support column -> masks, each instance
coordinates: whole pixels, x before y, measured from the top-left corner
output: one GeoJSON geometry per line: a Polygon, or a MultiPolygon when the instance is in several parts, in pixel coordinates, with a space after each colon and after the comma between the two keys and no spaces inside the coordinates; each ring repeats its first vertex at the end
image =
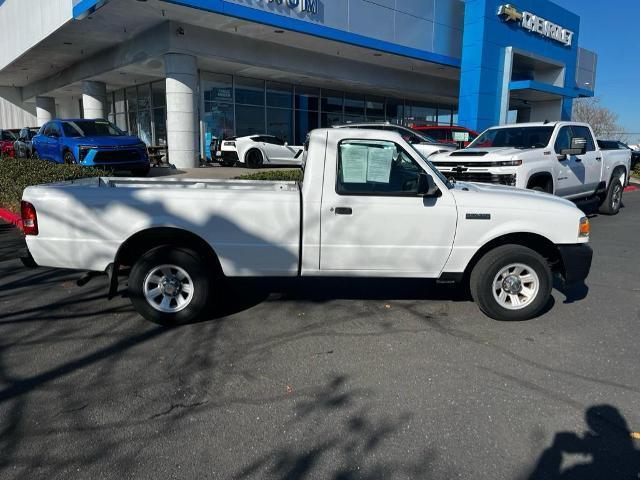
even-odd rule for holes
{"type": "Polygon", "coordinates": [[[92,81],[83,81],[83,94],[82,98],[83,110],[83,117],[86,119],[96,119],[105,118],[108,113],[106,108],[107,104],[107,97],[106,84],[102,82],[92,81]]]}
{"type": "Polygon", "coordinates": [[[56,116],[56,110],[55,99],[52,97],[36,97],[36,108],[37,126],[40,127],[49,121],[53,120],[56,116]]]}
{"type": "Polygon", "coordinates": [[[164,55],[166,78],[167,137],[168,146],[169,162],[179,168],[196,168],[199,164],[197,153],[196,103],[197,79],[197,65],[196,58],[190,55],[169,53],[164,55]]]}

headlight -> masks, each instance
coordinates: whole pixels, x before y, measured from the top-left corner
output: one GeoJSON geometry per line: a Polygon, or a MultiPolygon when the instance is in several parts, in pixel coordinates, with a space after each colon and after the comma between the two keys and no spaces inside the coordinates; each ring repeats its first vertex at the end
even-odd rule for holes
{"type": "Polygon", "coordinates": [[[518,166],[522,165],[523,161],[521,160],[512,160],[510,161],[502,161],[497,163],[500,165],[497,165],[503,167],[506,166],[518,166]]]}
{"type": "Polygon", "coordinates": [[[579,228],[579,233],[578,237],[581,238],[588,238],[590,233],[590,225],[589,221],[587,217],[583,217],[580,219],[579,228]]]}

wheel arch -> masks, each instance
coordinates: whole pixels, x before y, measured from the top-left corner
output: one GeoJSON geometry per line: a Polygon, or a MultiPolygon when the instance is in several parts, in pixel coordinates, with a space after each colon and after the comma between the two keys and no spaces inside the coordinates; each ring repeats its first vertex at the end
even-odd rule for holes
{"type": "Polygon", "coordinates": [[[617,177],[619,178],[624,188],[626,184],[625,182],[627,182],[629,177],[627,169],[625,165],[621,164],[615,166],[613,170],[610,178],[609,180],[610,184],[612,180],[617,177]]]}
{"type": "Polygon", "coordinates": [[[532,249],[544,257],[547,261],[552,271],[564,276],[566,273],[560,252],[556,244],[547,238],[539,234],[526,232],[511,233],[500,236],[493,239],[484,244],[474,255],[467,265],[465,269],[463,277],[465,282],[468,281],[472,271],[475,266],[484,255],[497,247],[505,245],[520,245],[532,249]]]}
{"type": "Polygon", "coordinates": [[[554,193],[555,187],[552,174],[546,171],[541,172],[536,172],[530,176],[527,182],[527,190],[535,186],[541,186],[546,189],[546,191],[550,193],[554,193]]]}
{"type": "Polygon", "coordinates": [[[152,249],[163,246],[185,247],[193,250],[200,254],[210,271],[218,275],[224,275],[218,256],[212,246],[200,236],[181,228],[171,227],[152,227],[133,234],[119,247],[111,268],[111,279],[108,297],[113,298],[117,291],[119,274],[123,271],[123,267],[129,267],[142,255],[152,249]]]}
{"type": "Polygon", "coordinates": [[[253,145],[247,148],[244,153],[244,161],[245,165],[248,165],[248,157],[251,152],[255,151],[259,152],[262,157],[263,163],[269,162],[268,161],[268,159],[264,151],[258,146],[253,145]]]}

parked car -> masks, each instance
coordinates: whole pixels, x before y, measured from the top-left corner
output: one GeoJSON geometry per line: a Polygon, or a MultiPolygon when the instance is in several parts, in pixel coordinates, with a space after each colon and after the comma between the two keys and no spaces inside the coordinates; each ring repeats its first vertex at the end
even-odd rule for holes
{"type": "Polygon", "coordinates": [[[596,142],[591,128],[588,124],[571,122],[541,122],[496,127],[486,130],[465,149],[431,158],[433,162],[442,173],[457,180],[508,185],[550,193],[573,200],[595,196],[599,199],[601,212],[614,215],[618,212],[622,202],[622,192],[629,179],[631,154],[628,149],[602,150],[596,142]]]}
{"type": "Polygon", "coordinates": [[[92,178],[74,182],[27,187],[23,194],[22,217],[29,250],[37,265],[110,273],[110,295],[117,293],[119,276],[128,275],[129,296],[138,312],[147,319],[164,324],[184,323],[197,319],[209,302],[209,292],[219,291],[224,277],[398,277],[433,278],[447,283],[468,282],[474,299],[485,314],[501,320],[522,320],[538,315],[549,302],[554,271],[569,284],[581,281],[589,274],[592,252],[588,245],[589,221],[573,203],[553,196],[514,188],[451,183],[410,143],[393,131],[330,128],[311,131],[304,156],[304,178],[302,183],[222,180],[92,178]]]}
{"type": "Polygon", "coordinates": [[[478,133],[472,130],[459,126],[431,126],[433,125],[421,126],[412,126],[413,129],[428,135],[434,138],[439,142],[449,144],[455,144],[463,148],[467,147],[478,135],[478,133]]]}
{"type": "Polygon", "coordinates": [[[31,128],[25,127],[19,131],[17,140],[14,143],[14,148],[15,154],[17,158],[31,158],[32,156],[33,146],[32,141],[34,136],[39,132],[39,128],[31,128]]]}
{"type": "Polygon", "coordinates": [[[33,157],[60,163],[85,165],[99,167],[106,167],[118,170],[130,170],[135,175],[147,175],[150,169],[150,165],[146,145],[136,136],[129,136],[112,123],[106,120],[70,119],[51,121],[45,124],[33,139],[33,157]]]}
{"type": "Polygon", "coordinates": [[[14,143],[17,137],[18,130],[10,129],[0,129],[0,156],[6,156],[13,157],[15,156],[14,143]]]}
{"type": "Polygon", "coordinates": [[[217,142],[212,142],[212,152],[215,152],[214,157],[220,160],[221,164],[228,167],[239,165],[245,165],[250,168],[259,168],[265,164],[296,165],[300,165],[302,161],[300,157],[303,151],[303,146],[291,146],[285,141],[278,137],[271,135],[262,134],[239,137],[233,137],[223,140],[219,144],[219,150],[217,142]]]}
{"type": "Polygon", "coordinates": [[[398,133],[402,136],[404,140],[410,143],[423,155],[427,158],[437,153],[442,153],[456,150],[458,147],[455,143],[445,144],[431,137],[422,133],[414,131],[410,128],[388,122],[380,123],[371,122],[369,123],[358,123],[333,126],[336,128],[346,128],[369,129],[389,131],[398,133]]]}
{"type": "Polygon", "coordinates": [[[623,150],[627,149],[631,151],[631,170],[633,171],[640,161],[640,150],[635,149],[621,141],[616,141],[598,140],[598,144],[601,150],[623,150]]]}

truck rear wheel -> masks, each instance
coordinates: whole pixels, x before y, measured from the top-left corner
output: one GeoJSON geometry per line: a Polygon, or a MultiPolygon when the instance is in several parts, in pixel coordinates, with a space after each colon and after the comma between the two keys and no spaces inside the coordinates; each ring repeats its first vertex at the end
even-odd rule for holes
{"type": "Polygon", "coordinates": [[[623,187],[619,178],[613,178],[610,183],[609,187],[603,199],[601,199],[601,203],[599,209],[600,213],[608,215],[615,215],[619,212],[622,202],[623,187]]]}
{"type": "Polygon", "coordinates": [[[147,320],[164,325],[179,325],[193,322],[199,319],[207,306],[211,282],[211,278],[203,261],[197,253],[190,249],[167,246],[162,246],[151,250],[145,254],[133,265],[129,279],[129,295],[136,310],[147,320]]]}
{"type": "Polygon", "coordinates": [[[470,289],[473,298],[483,313],[494,319],[509,321],[527,320],[538,315],[549,301],[552,287],[552,274],[546,259],[533,250],[520,245],[503,245],[488,252],[476,264],[470,276],[470,289]]]}

